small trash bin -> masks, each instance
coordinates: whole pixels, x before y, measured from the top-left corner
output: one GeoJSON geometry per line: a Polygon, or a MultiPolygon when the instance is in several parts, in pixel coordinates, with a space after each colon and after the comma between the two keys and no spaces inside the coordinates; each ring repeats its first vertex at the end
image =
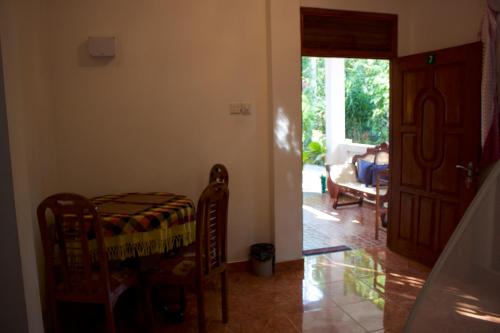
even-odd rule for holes
{"type": "Polygon", "coordinates": [[[253,272],[258,276],[267,277],[272,276],[274,272],[275,258],[275,248],[273,244],[265,243],[259,243],[251,246],[250,251],[251,263],[253,272]]]}

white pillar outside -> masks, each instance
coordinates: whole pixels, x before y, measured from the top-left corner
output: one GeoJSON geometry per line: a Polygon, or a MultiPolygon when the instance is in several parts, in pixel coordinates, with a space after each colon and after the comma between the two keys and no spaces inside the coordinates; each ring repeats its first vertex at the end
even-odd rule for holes
{"type": "Polygon", "coordinates": [[[344,163],[347,157],[342,145],[345,141],[345,78],[344,59],[340,58],[325,58],[325,89],[326,107],[325,118],[326,124],[326,145],[327,149],[326,164],[337,164],[344,163]]]}

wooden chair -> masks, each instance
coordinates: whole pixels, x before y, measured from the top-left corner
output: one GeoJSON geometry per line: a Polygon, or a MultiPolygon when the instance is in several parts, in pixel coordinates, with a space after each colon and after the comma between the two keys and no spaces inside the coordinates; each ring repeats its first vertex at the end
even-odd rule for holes
{"type": "Polygon", "coordinates": [[[37,213],[43,246],[45,261],[45,275],[47,310],[51,318],[53,332],[61,332],[61,328],[59,312],[59,303],[67,302],[103,304],[105,308],[107,332],[112,333],[116,332],[113,310],[114,306],[120,295],[130,287],[139,285],[139,280],[137,274],[130,270],[110,271],[106,254],[99,215],[94,205],[86,198],[77,194],[61,193],[46,198],[38,207],[37,213]]]}
{"type": "Polygon", "coordinates": [[[229,180],[228,172],[225,166],[221,164],[216,164],[211,168],[209,178],[209,183],[216,181],[217,182],[219,182],[226,183],[228,186],[229,180]]]}
{"type": "Polygon", "coordinates": [[[375,203],[376,207],[375,214],[375,239],[378,240],[380,227],[379,222],[381,223],[385,216],[386,219],[388,209],[389,187],[389,170],[385,170],[377,173],[376,178],[376,192],[375,203]]]}
{"type": "Polygon", "coordinates": [[[227,272],[226,268],[227,252],[227,212],[229,193],[226,183],[211,182],[205,189],[199,199],[197,208],[196,231],[196,251],[194,257],[186,257],[166,259],[157,267],[145,275],[145,287],[147,308],[146,312],[149,317],[148,322],[153,323],[153,309],[151,299],[151,288],[159,286],[173,286],[180,287],[182,291],[181,307],[185,308],[184,289],[189,287],[197,294],[198,326],[199,332],[206,333],[204,299],[205,281],[215,276],[221,276],[222,312],[222,321],[227,324],[228,317],[227,272]]]}
{"type": "MultiPolygon", "coordinates": [[[[209,175],[209,183],[216,182],[220,183],[224,183],[229,187],[229,178],[227,168],[222,164],[214,164],[210,170],[209,175]]],[[[173,252],[185,256],[194,256],[196,249],[196,243],[191,244],[191,245],[174,250],[173,252]]]]}

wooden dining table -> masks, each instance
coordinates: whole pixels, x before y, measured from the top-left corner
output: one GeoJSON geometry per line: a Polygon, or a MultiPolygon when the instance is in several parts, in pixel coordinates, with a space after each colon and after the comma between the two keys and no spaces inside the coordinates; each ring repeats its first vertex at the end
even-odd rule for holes
{"type": "Polygon", "coordinates": [[[108,260],[123,260],[134,257],[143,257],[167,252],[178,247],[187,246],[195,241],[195,207],[193,201],[185,196],[162,192],[149,192],[145,193],[129,193],[102,195],[90,199],[96,205],[102,224],[104,239],[108,260]]]}

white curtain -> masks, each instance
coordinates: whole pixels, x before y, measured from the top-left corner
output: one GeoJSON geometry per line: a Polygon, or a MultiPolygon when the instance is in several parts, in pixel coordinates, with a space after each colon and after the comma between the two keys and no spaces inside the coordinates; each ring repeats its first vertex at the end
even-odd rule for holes
{"type": "Polygon", "coordinates": [[[498,71],[500,68],[498,56],[499,52],[498,31],[498,27],[497,23],[500,16],[500,0],[488,0],[482,26],[482,31],[481,35],[484,49],[483,54],[482,100],[481,139],[482,139],[483,153],[482,164],[487,165],[500,159],[500,138],[498,106],[498,71]]]}

